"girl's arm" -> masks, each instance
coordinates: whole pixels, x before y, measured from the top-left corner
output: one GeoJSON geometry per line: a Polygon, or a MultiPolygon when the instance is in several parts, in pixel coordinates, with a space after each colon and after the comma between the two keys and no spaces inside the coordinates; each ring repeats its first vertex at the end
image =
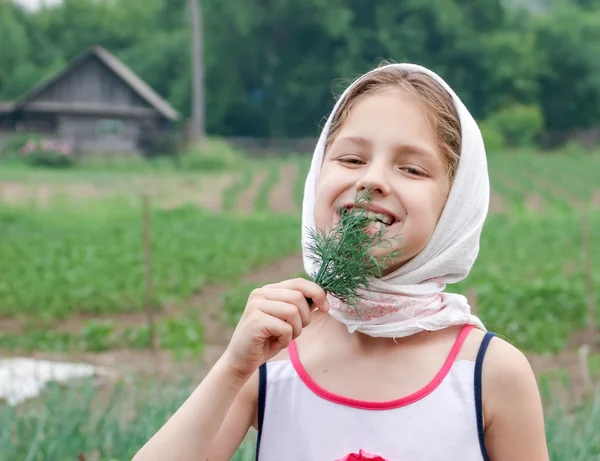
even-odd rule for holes
{"type": "Polygon", "coordinates": [[[318,308],[326,312],[329,308],[324,290],[311,281],[300,278],[261,287],[252,292],[227,349],[221,358],[188,399],[170,419],[142,448],[134,457],[134,461],[223,461],[231,458],[254,420],[258,390],[257,370],[261,364],[266,362],[288,347],[291,341],[298,337],[311,320],[311,310],[306,299],[311,299],[318,308]]]}
{"type": "Polygon", "coordinates": [[[499,338],[494,338],[490,343],[483,365],[483,400],[486,430],[485,435],[485,443],[491,461],[549,461],[549,456],[546,442],[542,402],[535,377],[527,359],[519,350],[499,338]]]}
{"type": "Polygon", "coordinates": [[[237,376],[221,359],[212,369],[186,401],[170,419],[142,448],[133,459],[133,461],[162,461],[166,460],[181,461],[225,461],[231,459],[247,432],[255,417],[256,402],[258,389],[258,379],[255,375],[247,381],[237,376]]]}

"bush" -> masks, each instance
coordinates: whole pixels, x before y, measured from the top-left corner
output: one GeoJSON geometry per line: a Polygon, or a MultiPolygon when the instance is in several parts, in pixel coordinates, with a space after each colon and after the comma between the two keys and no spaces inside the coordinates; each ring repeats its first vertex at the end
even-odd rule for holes
{"type": "Polygon", "coordinates": [[[570,140],[560,149],[562,153],[568,156],[576,157],[585,155],[590,153],[589,150],[580,143],[574,140],[570,140]]]}
{"type": "Polygon", "coordinates": [[[487,119],[486,123],[488,123],[502,135],[507,146],[514,147],[529,147],[533,145],[537,136],[540,134],[544,126],[543,114],[538,106],[515,104],[504,108],[487,119]]]}
{"type": "Polygon", "coordinates": [[[505,140],[502,132],[493,124],[488,121],[485,121],[479,124],[482,135],[487,153],[497,152],[502,150],[505,145],[505,140]]]}
{"type": "Polygon", "coordinates": [[[18,151],[17,156],[32,165],[36,166],[57,167],[56,168],[73,166],[74,160],[73,152],[71,146],[65,143],[53,140],[43,139],[39,140],[28,140],[23,147],[18,151]]]}
{"type": "Polygon", "coordinates": [[[41,135],[33,134],[21,134],[19,135],[15,135],[10,137],[4,144],[1,151],[3,157],[14,156],[30,141],[37,142],[41,141],[42,137],[41,135]]]}
{"type": "Polygon", "coordinates": [[[243,153],[225,140],[217,138],[206,138],[201,149],[192,149],[187,151],[181,158],[180,165],[183,169],[190,170],[200,170],[202,171],[227,169],[238,166],[244,161],[243,153]]]}

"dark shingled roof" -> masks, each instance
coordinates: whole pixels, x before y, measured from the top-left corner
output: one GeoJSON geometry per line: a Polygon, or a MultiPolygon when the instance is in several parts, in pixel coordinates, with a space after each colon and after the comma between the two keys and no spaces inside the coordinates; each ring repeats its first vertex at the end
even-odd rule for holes
{"type": "Polygon", "coordinates": [[[35,87],[14,103],[0,103],[0,115],[5,109],[6,113],[23,106],[33,99],[53,83],[69,72],[78,64],[94,55],[139,95],[145,101],[167,119],[174,121],[179,118],[179,113],[164,99],[159,95],[145,82],[127,66],[115,56],[100,46],[95,46],[83,53],[72,60],[66,68],[48,80],[35,87]]]}

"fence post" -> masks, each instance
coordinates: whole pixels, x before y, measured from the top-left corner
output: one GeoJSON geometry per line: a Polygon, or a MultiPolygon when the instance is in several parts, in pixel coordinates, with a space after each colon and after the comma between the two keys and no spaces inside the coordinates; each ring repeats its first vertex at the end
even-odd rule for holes
{"type": "Polygon", "coordinates": [[[145,306],[147,317],[147,322],[149,331],[150,343],[153,352],[158,358],[158,344],[156,330],[152,292],[153,288],[152,283],[152,262],[151,239],[150,208],[150,200],[148,194],[144,192],[143,199],[143,229],[144,251],[145,281],[145,306]]]}
{"type": "Polygon", "coordinates": [[[594,276],[592,260],[591,239],[589,211],[589,207],[583,204],[582,209],[582,243],[585,263],[585,270],[588,314],[587,325],[589,337],[593,344],[596,345],[598,341],[597,321],[596,317],[595,304],[594,281],[594,276]]]}

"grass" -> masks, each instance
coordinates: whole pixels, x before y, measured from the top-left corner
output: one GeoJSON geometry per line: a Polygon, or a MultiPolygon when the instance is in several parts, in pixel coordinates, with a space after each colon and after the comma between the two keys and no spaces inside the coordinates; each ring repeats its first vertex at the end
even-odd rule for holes
{"type": "MultiPolygon", "coordinates": [[[[0,332],[0,349],[21,353],[42,352],[103,352],[114,348],[147,349],[151,348],[150,331],[147,323],[131,326],[121,327],[117,322],[109,320],[92,320],[84,323],[78,331],[57,331],[50,328],[35,328],[27,329],[23,332],[14,332],[6,331],[0,332]]],[[[204,328],[198,317],[189,313],[184,316],[164,319],[156,323],[156,330],[158,345],[161,349],[173,352],[176,358],[191,355],[197,357],[203,349],[204,341],[204,328]]]]}
{"type": "Polygon", "coordinates": [[[269,196],[279,179],[280,175],[280,170],[282,163],[278,161],[272,161],[268,163],[267,170],[267,176],[261,185],[256,196],[254,208],[256,212],[264,212],[269,210],[269,196]]]}
{"type": "MultiPolygon", "coordinates": [[[[478,312],[490,328],[520,347],[536,352],[555,352],[563,348],[569,335],[584,325],[586,309],[586,291],[579,215],[570,207],[550,203],[545,213],[533,213],[520,206],[526,194],[537,189],[538,185],[525,181],[530,172],[566,185],[565,177],[584,178],[562,188],[583,198],[597,187],[591,169],[600,163],[597,156],[569,157],[517,154],[490,157],[493,184],[503,184],[502,178],[509,178],[520,187],[504,187],[501,191],[512,190],[512,195],[502,194],[512,207],[508,215],[490,215],[483,234],[480,255],[468,279],[452,288],[464,293],[474,289],[478,296],[478,312]]],[[[4,235],[0,242],[0,302],[5,314],[52,319],[66,317],[75,312],[103,314],[140,310],[143,306],[144,274],[140,203],[129,196],[129,200],[99,199],[94,205],[60,204],[44,208],[0,207],[0,225],[4,235]]],[[[152,229],[154,302],[161,305],[184,302],[198,288],[208,283],[226,283],[232,286],[225,299],[225,309],[233,322],[238,316],[252,287],[237,284],[243,275],[282,256],[299,251],[300,216],[272,215],[264,211],[248,217],[227,213],[213,214],[190,206],[171,210],[152,210],[152,229]]],[[[281,161],[254,162],[244,170],[238,182],[224,193],[230,210],[239,193],[249,185],[257,168],[266,168],[272,180],[278,175],[281,161]]],[[[59,336],[51,341],[44,341],[44,333],[33,327],[31,334],[43,344],[73,344],[75,348],[89,348],[80,336],[76,339],[59,336]]],[[[591,211],[592,254],[600,254],[600,212],[591,211]]],[[[291,160],[298,164],[301,173],[293,186],[296,197],[300,197],[308,162],[305,157],[291,160]]],[[[264,209],[273,181],[267,180],[259,192],[256,205],[264,209]]],[[[26,340],[5,335],[0,337],[2,344],[27,346],[26,340]]],[[[600,288],[600,271],[595,271],[595,286],[600,288]]]]}
{"type": "MultiPolygon", "coordinates": [[[[103,204],[96,206],[47,209],[0,208],[0,226],[2,233],[0,244],[0,303],[6,315],[26,315],[53,318],[65,317],[75,312],[98,313],[111,313],[140,310],[143,306],[144,284],[144,271],[141,212],[139,207],[103,204]]],[[[151,218],[153,261],[153,279],[155,302],[161,305],[184,300],[204,284],[226,281],[299,249],[299,228],[295,219],[287,217],[252,216],[245,218],[205,212],[193,207],[184,207],[174,210],[153,210],[151,218]]]]}
{"type": "MultiPolygon", "coordinates": [[[[188,381],[168,386],[138,382],[128,385],[121,383],[114,388],[99,392],[89,381],[84,381],[80,387],[68,388],[52,385],[46,390],[43,401],[33,401],[20,408],[0,407],[0,461],[21,460],[25,461],[72,460],[80,459],[110,461],[121,461],[130,460],[136,452],[160,427],[188,396],[193,387],[188,381]]],[[[233,459],[239,461],[249,460],[253,449],[253,443],[250,438],[239,450],[233,459]]]]}
{"type": "MultiPolygon", "coordinates": [[[[580,216],[574,212],[539,216],[528,214],[505,216],[490,216],[483,232],[480,254],[468,278],[455,287],[461,293],[474,288],[478,294],[477,311],[487,325],[519,347],[535,352],[557,352],[565,346],[568,335],[584,327],[586,316],[586,291],[583,249],[581,239],[580,216]]],[[[591,235],[600,235],[600,211],[591,214],[591,235]]],[[[592,255],[600,255],[600,239],[592,238],[592,255]]],[[[600,270],[594,273],[596,290],[600,291],[600,270]]],[[[596,314],[600,318],[600,308],[596,314]]]]}
{"type": "Polygon", "coordinates": [[[556,211],[567,211],[572,209],[567,196],[574,196],[585,202],[590,200],[594,191],[600,189],[597,179],[597,173],[600,169],[600,153],[590,154],[586,153],[570,154],[559,152],[536,154],[530,151],[505,152],[504,153],[490,156],[488,160],[492,189],[503,196],[513,208],[520,209],[527,194],[539,193],[544,199],[549,208],[547,212],[552,213],[556,211]],[[518,191],[506,183],[506,178],[518,186],[518,191]]]}
{"type": "MultiPolygon", "coordinates": [[[[80,203],[55,202],[43,208],[24,205],[0,208],[0,303],[2,314],[28,317],[32,324],[24,333],[0,332],[0,349],[24,351],[101,351],[118,347],[148,347],[148,331],[144,325],[124,328],[115,321],[89,321],[77,332],[59,332],[47,327],[54,320],[79,312],[105,317],[116,313],[143,309],[144,281],[141,212],[138,195],[80,203]]],[[[600,167],[600,155],[536,156],[524,152],[489,157],[493,189],[509,203],[510,214],[490,216],[484,229],[480,255],[468,279],[452,288],[464,293],[474,288],[478,295],[477,311],[490,328],[525,350],[554,353],[564,347],[568,336],[585,325],[586,291],[579,215],[569,203],[565,194],[587,200],[599,186],[596,177],[600,167]],[[539,192],[547,201],[545,213],[533,213],[524,207],[525,196],[539,192]]],[[[290,253],[299,252],[300,218],[264,213],[271,183],[260,189],[254,206],[263,212],[247,217],[232,214],[239,194],[250,186],[255,168],[267,168],[272,179],[278,173],[277,162],[254,163],[241,170],[238,181],[224,192],[225,214],[210,213],[191,206],[170,210],[152,209],[152,235],[154,302],[160,305],[183,304],[197,289],[211,282],[230,285],[222,300],[230,323],[235,323],[253,287],[262,285],[242,283],[244,274],[290,253]]],[[[120,461],[130,458],[188,396],[192,384],[138,383],[139,387],[118,386],[111,392],[84,387],[65,389],[53,385],[42,399],[15,409],[0,405],[0,461],[17,460],[75,459],[84,453],[87,461],[98,459],[120,461]]],[[[600,450],[600,393],[576,409],[563,410],[547,395],[546,421],[551,459],[570,461],[592,461],[600,450]]],[[[68,184],[82,182],[109,188],[141,176],[161,183],[166,180],[201,182],[205,176],[154,166],[145,171],[125,164],[115,170],[98,166],[55,172],[17,167],[0,168],[0,179],[28,184],[68,184]]],[[[197,318],[186,315],[161,321],[158,328],[161,347],[188,356],[201,351],[204,332],[197,318]]],[[[595,268],[600,268],[600,211],[591,211],[592,254],[595,268]]],[[[295,159],[301,172],[293,185],[295,201],[301,206],[305,175],[309,165],[309,157],[295,159]]],[[[251,438],[233,458],[238,461],[253,460],[253,443],[251,438]]],[[[596,375],[600,369],[600,356],[593,355],[589,364],[596,375]]],[[[600,292],[600,269],[594,273],[596,292],[600,292]]]]}
{"type": "MultiPolygon", "coordinates": [[[[137,382],[128,385],[124,384],[99,392],[87,381],[78,387],[66,388],[51,385],[45,393],[43,401],[34,401],[18,408],[0,407],[0,461],[18,460],[33,461],[81,459],[111,461],[123,461],[131,459],[140,447],[153,435],[188,396],[194,385],[185,381],[170,385],[152,384],[137,382]]],[[[551,459],[558,461],[593,461],[600,451],[600,434],[597,430],[600,425],[600,388],[595,395],[574,409],[567,409],[552,401],[546,390],[546,430],[551,459]]],[[[234,456],[233,461],[249,461],[254,459],[254,435],[250,435],[234,456]]]]}

